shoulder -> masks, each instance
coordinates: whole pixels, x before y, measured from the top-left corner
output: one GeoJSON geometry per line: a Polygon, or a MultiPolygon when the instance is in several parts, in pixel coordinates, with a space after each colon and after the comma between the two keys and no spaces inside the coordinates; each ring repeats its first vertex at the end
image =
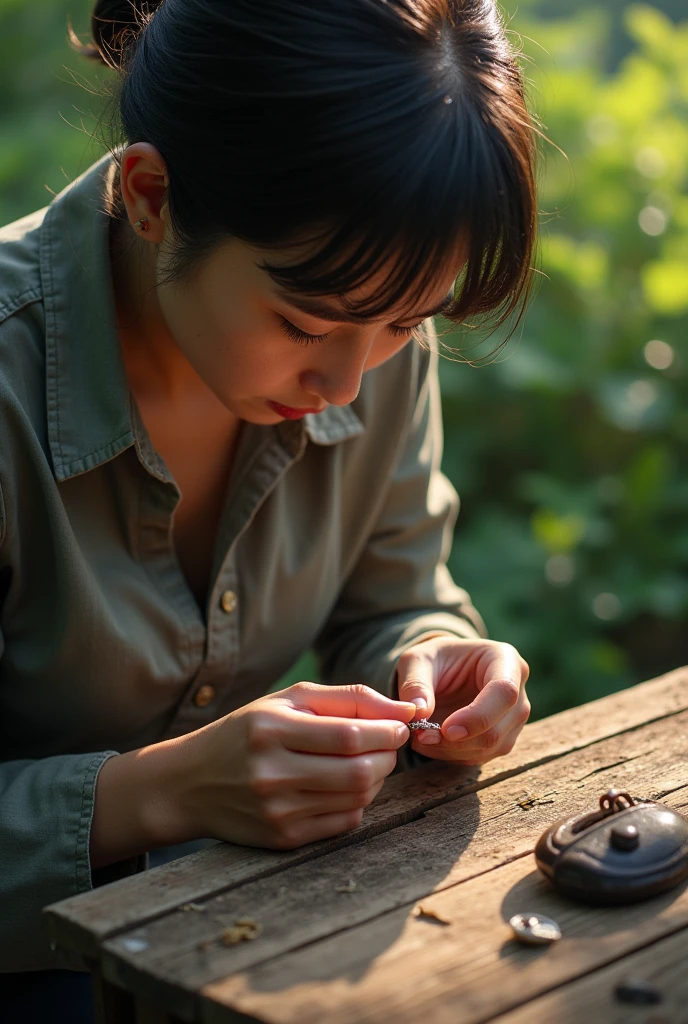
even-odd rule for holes
{"type": "Polygon", "coordinates": [[[27,456],[27,443],[38,454],[45,449],[45,323],[40,258],[41,230],[47,207],[0,228],[0,483],[6,491],[8,478],[27,456]]]}
{"type": "Polygon", "coordinates": [[[32,303],[42,300],[42,286],[40,268],[40,253],[41,229],[48,207],[46,207],[0,228],[0,325],[32,303]]]}

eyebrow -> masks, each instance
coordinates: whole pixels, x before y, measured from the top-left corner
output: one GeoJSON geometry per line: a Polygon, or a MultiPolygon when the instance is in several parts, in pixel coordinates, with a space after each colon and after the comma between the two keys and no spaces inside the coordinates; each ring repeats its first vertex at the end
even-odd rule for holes
{"type": "MultiPolygon", "coordinates": [[[[276,292],[276,296],[300,311],[316,318],[334,322],[361,324],[371,322],[371,318],[342,310],[336,308],[316,298],[295,295],[279,288],[276,292]]],[[[420,322],[443,311],[454,301],[453,291],[449,291],[442,301],[434,308],[421,313],[415,314],[415,318],[420,322]]],[[[414,319],[410,316],[402,319],[414,319]]]]}

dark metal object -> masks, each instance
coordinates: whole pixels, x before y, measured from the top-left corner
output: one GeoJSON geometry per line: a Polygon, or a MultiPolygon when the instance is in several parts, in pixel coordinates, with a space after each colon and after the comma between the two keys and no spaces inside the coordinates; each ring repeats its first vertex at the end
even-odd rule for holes
{"type": "Polygon", "coordinates": [[[615,995],[618,1001],[623,1003],[640,1006],[645,1005],[655,1005],[661,1003],[663,999],[663,995],[656,987],[645,981],[639,979],[637,980],[630,980],[620,983],[615,990],[615,995]]]}
{"type": "Polygon", "coordinates": [[[688,821],[679,813],[658,802],[633,797],[625,792],[610,790],[599,798],[599,809],[586,814],[560,819],[541,836],[535,848],[537,865],[558,890],[583,902],[595,904],[618,904],[639,901],[672,888],[688,877],[688,821]]]}
{"type": "Polygon", "coordinates": [[[426,719],[419,719],[421,720],[409,722],[408,726],[411,731],[424,730],[441,730],[441,725],[438,723],[430,722],[426,719]]]}

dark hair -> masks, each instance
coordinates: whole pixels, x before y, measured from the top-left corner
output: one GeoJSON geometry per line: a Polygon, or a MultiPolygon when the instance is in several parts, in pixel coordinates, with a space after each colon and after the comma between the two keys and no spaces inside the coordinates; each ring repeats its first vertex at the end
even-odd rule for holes
{"type": "Polygon", "coordinates": [[[120,71],[115,98],[120,112],[116,129],[124,143],[151,142],[169,167],[169,213],[178,243],[168,279],[184,279],[219,244],[231,236],[265,249],[284,249],[308,239],[308,257],[285,265],[262,264],[274,280],[295,293],[344,296],[382,268],[395,268],[359,314],[377,317],[432,281],[463,244],[468,255],[452,305],[442,315],[456,322],[477,319],[495,326],[523,308],[529,288],[537,218],[535,192],[535,130],[525,104],[522,77],[493,0],[194,0],[96,0],[92,21],[93,44],[82,45],[70,29],[73,48],[120,71]]]}

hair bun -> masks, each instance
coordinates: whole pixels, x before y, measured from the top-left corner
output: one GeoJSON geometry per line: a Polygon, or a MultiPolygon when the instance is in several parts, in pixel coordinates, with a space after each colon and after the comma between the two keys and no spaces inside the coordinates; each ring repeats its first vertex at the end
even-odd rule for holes
{"type": "Polygon", "coordinates": [[[70,44],[79,54],[102,63],[117,70],[121,67],[124,54],[132,43],[133,44],[164,0],[96,0],[91,17],[91,30],[93,42],[82,44],[69,24],[70,44]]]}

